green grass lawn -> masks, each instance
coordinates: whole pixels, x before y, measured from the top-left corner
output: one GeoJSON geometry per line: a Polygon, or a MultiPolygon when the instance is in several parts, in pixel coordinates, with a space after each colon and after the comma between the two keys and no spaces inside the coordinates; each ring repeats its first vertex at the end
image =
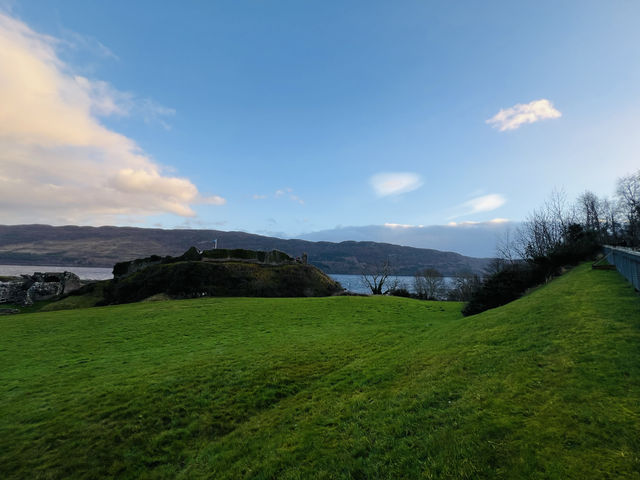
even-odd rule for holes
{"type": "Polygon", "coordinates": [[[349,297],[286,299],[229,298],[158,302],[0,317],[0,478],[355,478],[478,478],[535,479],[640,478],[640,298],[615,271],[596,271],[585,265],[510,305],[464,319],[459,304],[381,297],[349,297]]]}

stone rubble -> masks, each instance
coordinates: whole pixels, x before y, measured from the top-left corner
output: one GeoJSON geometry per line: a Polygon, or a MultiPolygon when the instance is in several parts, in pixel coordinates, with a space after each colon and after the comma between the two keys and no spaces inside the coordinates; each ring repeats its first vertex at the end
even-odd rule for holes
{"type": "Polygon", "coordinates": [[[0,304],[5,303],[12,303],[25,306],[32,305],[35,301],[46,300],[65,294],[69,293],[80,288],[81,284],[79,277],[73,273],[69,272],[36,272],[32,275],[22,275],[22,280],[17,280],[5,282],[0,282],[0,304]]]}

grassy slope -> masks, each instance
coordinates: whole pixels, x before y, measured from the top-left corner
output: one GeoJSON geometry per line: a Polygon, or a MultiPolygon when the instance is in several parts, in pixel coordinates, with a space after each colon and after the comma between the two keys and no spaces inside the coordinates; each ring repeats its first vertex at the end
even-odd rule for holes
{"type": "Polygon", "coordinates": [[[462,319],[459,304],[415,301],[393,298],[257,299],[211,299],[138,304],[0,318],[0,478],[92,478],[108,476],[134,478],[640,478],[640,299],[616,273],[580,268],[509,306],[462,319]]]}

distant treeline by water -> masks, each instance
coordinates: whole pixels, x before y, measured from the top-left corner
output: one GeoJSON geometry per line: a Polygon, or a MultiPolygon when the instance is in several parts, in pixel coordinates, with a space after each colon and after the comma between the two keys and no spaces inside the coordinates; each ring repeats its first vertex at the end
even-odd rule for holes
{"type": "MultiPolygon", "coordinates": [[[[332,279],[339,282],[343,288],[355,293],[370,294],[371,291],[364,281],[361,275],[341,274],[328,274],[332,279]]],[[[411,293],[415,293],[414,278],[413,276],[390,276],[386,284],[390,286],[397,282],[397,288],[405,288],[411,293]]],[[[453,279],[452,277],[443,277],[446,288],[452,285],[453,279]]]]}

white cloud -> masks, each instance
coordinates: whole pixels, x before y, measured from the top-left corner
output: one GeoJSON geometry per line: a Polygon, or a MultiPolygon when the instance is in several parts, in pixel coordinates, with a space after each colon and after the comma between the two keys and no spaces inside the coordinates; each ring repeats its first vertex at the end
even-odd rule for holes
{"type": "Polygon", "coordinates": [[[541,120],[558,118],[562,116],[561,112],[554,108],[553,104],[548,99],[539,99],[526,104],[517,104],[512,107],[506,109],[502,109],[493,117],[487,120],[486,123],[491,125],[501,131],[514,130],[527,123],[534,123],[541,120]]]}
{"type": "Polygon", "coordinates": [[[370,178],[370,183],[374,190],[377,196],[381,197],[393,195],[397,195],[415,190],[421,187],[423,183],[420,176],[414,173],[406,172],[391,172],[387,173],[380,173],[375,175],[370,178]]]}
{"type": "Polygon", "coordinates": [[[156,163],[131,139],[105,127],[99,120],[100,116],[142,115],[146,120],[174,112],[148,100],[140,100],[131,94],[119,92],[107,83],[73,74],[71,67],[60,59],[55,49],[61,45],[56,39],[33,31],[25,23],[0,13],[0,191],[1,223],[43,222],[50,223],[111,223],[123,217],[168,213],[184,216],[195,216],[191,205],[196,203],[221,204],[226,201],[218,196],[203,197],[188,179],[165,175],[167,170],[156,163]]]}
{"type": "Polygon", "coordinates": [[[392,223],[386,223],[385,222],[384,227],[392,229],[402,229],[419,228],[423,228],[423,225],[402,224],[392,223]]]}
{"type": "Polygon", "coordinates": [[[223,197],[217,195],[213,195],[205,196],[198,194],[197,198],[195,199],[195,203],[198,203],[210,205],[222,205],[226,204],[226,199],[223,197]]]}
{"type": "Polygon", "coordinates": [[[499,194],[491,194],[472,198],[455,208],[460,212],[448,218],[452,219],[463,216],[484,212],[492,211],[500,207],[506,203],[506,200],[504,196],[499,194]]]}
{"type": "Polygon", "coordinates": [[[502,206],[507,201],[502,195],[498,194],[490,194],[474,198],[464,203],[463,206],[467,207],[470,209],[469,213],[471,214],[481,212],[485,212],[494,210],[502,206]]]}
{"type": "Polygon", "coordinates": [[[510,221],[504,218],[496,218],[485,222],[476,221],[450,222],[446,225],[452,227],[461,226],[487,225],[497,225],[507,223],[510,221]]]}

